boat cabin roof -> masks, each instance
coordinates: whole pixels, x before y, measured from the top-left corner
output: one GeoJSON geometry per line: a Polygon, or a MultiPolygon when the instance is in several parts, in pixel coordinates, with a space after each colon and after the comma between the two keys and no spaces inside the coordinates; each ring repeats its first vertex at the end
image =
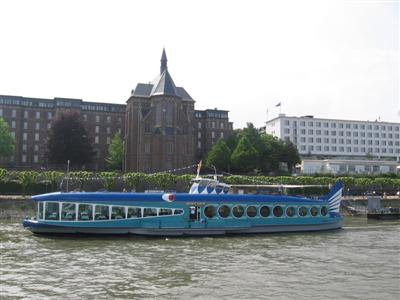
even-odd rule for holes
{"type": "MultiPolygon", "coordinates": [[[[87,203],[120,202],[142,201],[151,202],[156,202],[160,201],[165,202],[163,199],[163,193],[128,193],[98,192],[71,192],[67,193],[59,192],[44,194],[31,197],[35,201],[49,201],[87,203]]],[[[288,202],[292,203],[319,204],[325,201],[307,198],[282,195],[272,195],[228,194],[203,194],[173,193],[175,200],[172,202],[193,202],[216,203],[251,203],[264,202],[281,203],[288,202]]]]}

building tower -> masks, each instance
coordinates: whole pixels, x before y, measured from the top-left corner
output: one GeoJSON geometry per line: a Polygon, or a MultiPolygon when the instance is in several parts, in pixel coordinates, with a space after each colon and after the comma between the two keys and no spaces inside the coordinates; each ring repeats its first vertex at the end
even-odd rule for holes
{"type": "Polygon", "coordinates": [[[194,101],[184,88],[175,86],[174,82],[168,70],[166,53],[164,48],[161,59],[160,74],[149,84],[138,83],[127,102],[125,137],[125,156],[124,171],[153,172],[168,170],[193,164],[195,155],[194,146],[194,101]]]}

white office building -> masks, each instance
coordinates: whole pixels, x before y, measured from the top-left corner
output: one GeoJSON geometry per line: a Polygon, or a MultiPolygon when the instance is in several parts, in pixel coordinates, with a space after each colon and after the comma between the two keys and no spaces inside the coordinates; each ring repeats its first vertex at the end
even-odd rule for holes
{"type": "Polygon", "coordinates": [[[295,117],[286,116],[285,114],[279,114],[279,116],[266,122],[265,132],[271,134],[285,140],[290,140],[296,145],[300,155],[303,156],[325,158],[359,159],[372,158],[380,160],[393,160],[400,161],[400,123],[395,123],[376,121],[367,121],[345,120],[314,118],[313,116],[295,117]]]}

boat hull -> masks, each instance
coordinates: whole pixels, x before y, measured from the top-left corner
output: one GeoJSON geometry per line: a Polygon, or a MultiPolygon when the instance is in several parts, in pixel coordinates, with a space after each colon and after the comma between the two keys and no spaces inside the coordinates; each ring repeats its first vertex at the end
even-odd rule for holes
{"type": "Polygon", "coordinates": [[[126,235],[157,236],[210,236],[221,235],[240,234],[238,235],[247,234],[276,233],[287,232],[309,232],[333,230],[340,229],[343,224],[343,219],[341,216],[332,222],[320,224],[283,225],[264,225],[248,227],[222,228],[137,228],[123,227],[113,228],[91,227],[83,227],[57,226],[39,223],[31,220],[25,220],[23,225],[27,229],[36,234],[83,234],[106,235],[126,235]]]}
{"type": "Polygon", "coordinates": [[[396,220],[400,219],[400,213],[368,213],[367,216],[368,219],[385,220],[396,220]]]}

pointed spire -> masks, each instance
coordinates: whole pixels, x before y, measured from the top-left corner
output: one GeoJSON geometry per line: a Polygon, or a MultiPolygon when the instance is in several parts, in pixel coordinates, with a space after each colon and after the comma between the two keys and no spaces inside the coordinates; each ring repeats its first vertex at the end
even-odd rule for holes
{"type": "Polygon", "coordinates": [[[164,47],[163,50],[161,60],[160,74],[162,74],[166,69],[167,71],[167,59],[165,49],[164,47]]]}

